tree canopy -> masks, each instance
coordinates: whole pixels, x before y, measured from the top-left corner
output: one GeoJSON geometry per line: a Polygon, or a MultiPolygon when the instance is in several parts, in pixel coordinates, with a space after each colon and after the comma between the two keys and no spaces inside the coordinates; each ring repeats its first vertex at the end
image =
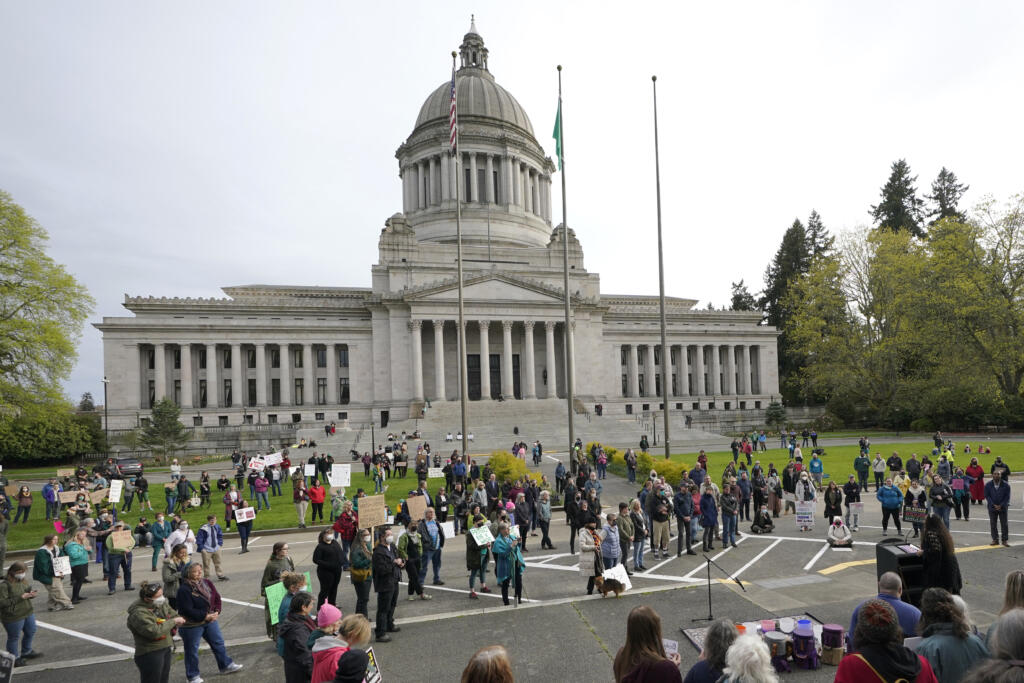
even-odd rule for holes
{"type": "Polygon", "coordinates": [[[871,207],[871,213],[877,227],[888,229],[895,232],[905,231],[916,237],[924,237],[924,231],[922,227],[924,206],[923,202],[917,195],[916,183],[917,177],[911,175],[910,167],[903,158],[892,164],[890,176],[880,192],[881,196],[880,203],[871,207]]]}

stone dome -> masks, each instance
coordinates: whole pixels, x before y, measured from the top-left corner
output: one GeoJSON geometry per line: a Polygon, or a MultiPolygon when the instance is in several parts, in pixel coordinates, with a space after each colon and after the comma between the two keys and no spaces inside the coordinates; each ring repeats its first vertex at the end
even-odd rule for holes
{"type": "MultiPolygon", "coordinates": [[[[460,119],[475,116],[497,119],[503,122],[512,124],[526,131],[533,137],[532,125],[524,109],[508,91],[496,83],[492,75],[481,67],[463,67],[456,73],[456,83],[459,115],[460,119]]],[[[447,122],[450,108],[450,81],[446,81],[432,92],[421,107],[414,129],[441,119],[447,122]]]]}

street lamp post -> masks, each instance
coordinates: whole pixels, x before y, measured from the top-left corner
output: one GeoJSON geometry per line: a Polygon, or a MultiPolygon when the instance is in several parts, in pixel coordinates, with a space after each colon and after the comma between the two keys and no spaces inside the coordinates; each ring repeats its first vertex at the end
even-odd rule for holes
{"type": "Polygon", "coordinates": [[[104,398],[104,419],[105,449],[105,453],[109,458],[109,435],[108,412],[108,389],[109,379],[104,376],[103,380],[104,398]]]}

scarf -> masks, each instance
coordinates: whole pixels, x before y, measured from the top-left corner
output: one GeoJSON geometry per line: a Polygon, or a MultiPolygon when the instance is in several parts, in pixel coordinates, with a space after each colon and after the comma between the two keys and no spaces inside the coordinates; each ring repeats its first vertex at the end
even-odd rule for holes
{"type": "MultiPolygon", "coordinates": [[[[191,588],[193,593],[197,593],[203,597],[212,608],[212,595],[209,583],[204,578],[200,577],[198,580],[186,579],[191,588]]],[[[186,567],[186,572],[189,570],[186,567]]]]}

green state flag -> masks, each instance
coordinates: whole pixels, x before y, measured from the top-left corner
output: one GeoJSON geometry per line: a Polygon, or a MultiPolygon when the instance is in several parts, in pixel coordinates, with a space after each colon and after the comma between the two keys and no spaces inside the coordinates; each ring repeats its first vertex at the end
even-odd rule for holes
{"type": "Polygon", "coordinates": [[[562,134],[561,111],[561,99],[559,99],[553,133],[553,137],[556,142],[556,155],[558,162],[558,169],[562,170],[562,134]]]}

